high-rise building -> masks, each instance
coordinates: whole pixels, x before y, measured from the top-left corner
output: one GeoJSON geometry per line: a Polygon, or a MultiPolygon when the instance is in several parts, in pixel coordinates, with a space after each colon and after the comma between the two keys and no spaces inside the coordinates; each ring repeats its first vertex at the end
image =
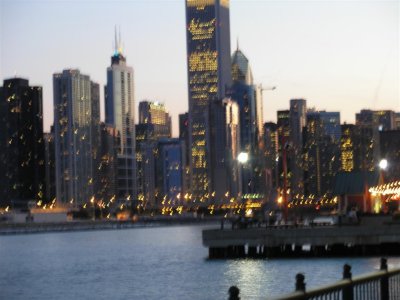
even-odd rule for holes
{"type": "Polygon", "coordinates": [[[342,124],[341,129],[342,133],[340,142],[341,158],[341,166],[340,170],[344,172],[351,172],[356,170],[357,166],[356,162],[357,154],[357,146],[358,144],[356,139],[360,136],[357,133],[357,126],[352,124],[342,124]]]}
{"type": "Polygon", "coordinates": [[[55,151],[54,130],[54,126],[51,126],[51,129],[49,133],[44,133],[45,153],[45,171],[46,193],[46,198],[45,196],[47,202],[52,201],[56,196],[56,190],[55,157],[55,151]]]}
{"type": "Polygon", "coordinates": [[[395,123],[396,115],[394,111],[388,110],[379,110],[375,111],[366,109],[360,111],[360,113],[356,113],[356,124],[358,125],[372,127],[376,127],[379,131],[394,130],[396,125],[395,123]]]}
{"type": "Polygon", "coordinates": [[[190,168],[189,159],[190,155],[189,146],[189,113],[179,114],[179,139],[183,142],[184,148],[184,158],[185,164],[184,169],[185,167],[184,178],[184,185],[186,188],[185,196],[188,197],[188,189],[190,185],[190,168]]]}
{"type": "Polygon", "coordinates": [[[191,188],[193,200],[204,200],[206,195],[212,192],[211,174],[213,167],[211,163],[210,127],[214,126],[210,122],[210,103],[224,98],[227,89],[231,84],[230,34],[229,13],[229,0],[186,0],[186,23],[187,45],[188,84],[189,106],[189,136],[191,179],[191,188]]]}
{"type": "Polygon", "coordinates": [[[177,138],[161,138],[157,143],[156,177],[157,201],[156,199],[158,207],[169,206],[177,207],[175,206],[185,205],[188,199],[187,196],[185,199],[186,189],[184,177],[186,163],[184,159],[184,146],[182,141],[177,138]]]}
{"type": "Polygon", "coordinates": [[[278,153],[278,136],[277,123],[268,122],[264,124],[264,150],[265,148],[264,154],[266,178],[266,192],[267,198],[272,198],[270,197],[276,189],[278,185],[279,180],[278,179],[278,167],[277,158],[279,158],[278,153]]]}
{"type": "Polygon", "coordinates": [[[380,142],[379,135],[380,131],[390,130],[394,129],[395,123],[395,116],[394,112],[390,111],[382,111],[362,110],[356,114],[356,124],[359,128],[360,132],[360,147],[362,155],[361,156],[362,160],[361,164],[363,170],[374,171],[376,167],[379,162],[380,153],[380,142]]]}
{"type": "Polygon", "coordinates": [[[304,194],[304,184],[303,179],[304,175],[303,160],[303,130],[306,124],[306,114],[307,110],[306,105],[306,100],[302,99],[291,99],[290,102],[289,120],[290,124],[290,135],[289,139],[290,143],[290,154],[292,157],[290,160],[291,165],[288,167],[291,171],[291,184],[290,182],[292,196],[294,194],[304,194]]]}
{"type": "Polygon", "coordinates": [[[97,170],[98,166],[95,152],[98,145],[92,143],[98,139],[92,135],[99,133],[95,119],[99,104],[99,92],[95,90],[98,85],[93,84],[90,80],[89,76],[81,74],[79,70],[74,70],[70,69],[53,75],[54,113],[55,141],[56,171],[56,193],[57,201],[63,203],[70,203],[74,205],[80,205],[90,200],[95,197],[96,179],[97,170]]]}
{"type": "Polygon", "coordinates": [[[384,181],[388,182],[396,180],[399,180],[400,168],[400,130],[388,130],[380,132],[380,159],[385,159],[389,162],[386,170],[383,170],[384,176],[384,181]]]}
{"type": "Polygon", "coordinates": [[[395,128],[393,129],[398,130],[400,129],[400,112],[396,112],[395,115],[395,128]]]}
{"type": "Polygon", "coordinates": [[[143,101],[139,103],[139,123],[136,127],[136,146],[137,180],[138,198],[143,206],[144,207],[152,207],[156,206],[156,196],[157,192],[156,187],[156,176],[156,159],[158,155],[157,150],[157,141],[162,138],[171,138],[171,119],[164,105],[164,104],[157,102],[143,101]]]}
{"type": "Polygon", "coordinates": [[[105,122],[107,126],[111,126],[115,128],[119,143],[115,145],[117,154],[117,166],[116,187],[117,193],[116,197],[118,201],[135,200],[137,195],[136,186],[137,185],[136,178],[135,145],[135,123],[134,119],[135,113],[134,88],[134,76],[133,69],[126,64],[126,59],[122,52],[121,41],[115,37],[115,51],[111,59],[111,66],[107,68],[107,84],[105,90],[105,122]]]}
{"type": "MultiPolygon", "coordinates": [[[[211,121],[214,125],[211,129],[211,161],[213,167],[211,171],[212,185],[212,193],[206,194],[202,200],[217,204],[227,202],[232,199],[236,200],[241,195],[241,191],[239,167],[237,158],[240,151],[239,107],[236,102],[228,98],[223,99],[225,100],[212,102],[211,107],[211,121]]],[[[246,164],[242,166],[244,170],[250,166],[246,164]]]]}
{"type": "MultiPolygon", "coordinates": [[[[286,186],[290,191],[291,175],[291,171],[290,166],[292,166],[291,159],[293,159],[292,155],[286,155],[284,158],[284,151],[282,150],[290,150],[287,145],[291,142],[289,141],[290,137],[290,110],[278,110],[277,113],[277,134],[278,144],[277,161],[278,159],[277,168],[278,178],[277,184],[281,189],[284,185],[286,179],[286,186]],[[286,165],[286,177],[285,179],[284,169],[286,165]]],[[[288,151],[285,152],[287,154],[288,154],[288,151]]]]}
{"type": "Polygon", "coordinates": [[[264,142],[263,137],[262,104],[261,89],[253,83],[253,77],[249,62],[247,58],[238,47],[232,56],[232,75],[233,83],[229,91],[229,95],[238,103],[240,114],[240,135],[241,151],[247,153],[250,159],[247,164],[247,168],[243,168],[242,177],[243,182],[242,185],[244,187],[243,194],[258,194],[261,199],[265,192],[265,169],[263,155],[263,146],[264,142]]]}
{"type": "Polygon", "coordinates": [[[167,138],[171,137],[171,118],[166,110],[165,106],[163,103],[148,101],[143,101],[139,103],[139,124],[152,124],[153,126],[154,138],[167,137],[167,138]]]}
{"type": "Polygon", "coordinates": [[[97,198],[105,202],[110,201],[114,202],[116,198],[117,190],[116,185],[117,183],[115,179],[117,174],[117,149],[116,147],[119,143],[119,137],[116,129],[112,125],[108,125],[102,122],[100,125],[100,139],[99,156],[98,177],[99,183],[97,191],[96,189],[97,198]]]}
{"type": "Polygon", "coordinates": [[[42,88],[38,86],[30,86],[28,80],[17,78],[4,80],[3,86],[0,90],[0,170],[0,206],[12,206],[15,208],[26,208],[29,202],[43,200],[45,197],[45,170],[43,129],[42,88]]]}
{"type": "Polygon", "coordinates": [[[307,124],[304,133],[304,167],[305,171],[304,180],[304,188],[306,196],[312,194],[318,196],[322,196],[333,191],[333,187],[334,179],[340,168],[340,139],[341,135],[340,118],[340,112],[310,111],[307,114],[307,124]]]}

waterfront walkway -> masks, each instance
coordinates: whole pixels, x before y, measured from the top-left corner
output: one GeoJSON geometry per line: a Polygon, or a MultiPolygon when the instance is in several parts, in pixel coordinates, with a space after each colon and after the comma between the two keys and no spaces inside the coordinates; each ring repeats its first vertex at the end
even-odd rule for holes
{"type": "Polygon", "coordinates": [[[400,255],[400,223],[392,221],[391,216],[386,217],[376,217],[364,218],[362,224],[341,226],[337,225],[325,226],[306,226],[302,227],[274,226],[257,226],[249,228],[222,228],[203,231],[203,245],[209,248],[209,258],[238,258],[247,257],[258,258],[285,257],[330,256],[400,255]]]}

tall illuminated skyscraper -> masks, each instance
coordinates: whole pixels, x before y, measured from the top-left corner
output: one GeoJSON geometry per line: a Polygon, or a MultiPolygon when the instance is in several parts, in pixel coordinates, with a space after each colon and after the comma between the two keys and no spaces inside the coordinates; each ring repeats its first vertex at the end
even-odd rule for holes
{"type": "Polygon", "coordinates": [[[186,0],[187,56],[188,75],[189,117],[189,139],[192,199],[206,202],[213,190],[213,183],[211,179],[211,166],[210,129],[212,125],[210,119],[210,103],[224,98],[226,90],[231,84],[230,34],[229,13],[229,0],[186,0]]]}
{"type": "Polygon", "coordinates": [[[95,194],[97,166],[96,152],[97,146],[94,141],[98,140],[94,135],[98,134],[98,128],[99,124],[96,123],[99,103],[99,86],[91,82],[89,76],[81,74],[79,70],[68,69],[53,75],[54,109],[55,143],[56,175],[56,193],[57,201],[63,203],[70,203],[76,205],[80,205],[90,200],[95,194]]]}
{"type": "Polygon", "coordinates": [[[134,200],[137,194],[136,187],[136,176],[135,145],[134,98],[134,75],[132,67],[127,66],[126,59],[122,53],[121,42],[116,35],[115,40],[115,51],[111,59],[111,66],[107,68],[107,84],[105,90],[105,123],[115,128],[118,139],[118,143],[116,143],[117,163],[117,172],[116,185],[117,193],[116,198],[119,200],[134,200]]]}

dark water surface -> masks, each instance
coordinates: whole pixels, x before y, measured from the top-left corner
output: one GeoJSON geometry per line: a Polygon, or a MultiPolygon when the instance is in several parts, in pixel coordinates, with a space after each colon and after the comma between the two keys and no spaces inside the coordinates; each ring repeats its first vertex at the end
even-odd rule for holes
{"type": "MultiPolygon", "coordinates": [[[[0,236],[0,299],[227,299],[228,288],[232,285],[237,285],[241,290],[241,299],[267,299],[272,296],[293,291],[295,274],[301,272],[305,274],[307,286],[309,288],[339,280],[342,275],[342,268],[345,263],[352,265],[353,276],[359,274],[379,269],[379,258],[285,259],[263,260],[207,260],[208,249],[203,247],[201,241],[201,230],[206,226],[172,226],[156,228],[139,228],[123,230],[55,233],[7,236],[0,236]]],[[[389,267],[400,267],[400,258],[390,258],[389,267]]]]}

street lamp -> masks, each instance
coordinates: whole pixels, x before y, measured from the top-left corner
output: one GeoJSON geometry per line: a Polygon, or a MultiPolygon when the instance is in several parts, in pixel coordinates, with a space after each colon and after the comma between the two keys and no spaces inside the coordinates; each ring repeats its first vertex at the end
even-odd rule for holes
{"type": "Polygon", "coordinates": [[[385,171],[388,165],[388,161],[386,159],[382,159],[379,163],[379,165],[380,169],[384,171],[384,169],[385,171]]]}
{"type": "MultiPolygon", "coordinates": [[[[383,185],[384,183],[384,171],[387,169],[388,165],[388,161],[385,159],[381,159],[379,163],[380,172],[379,173],[379,180],[378,184],[383,185]]],[[[383,202],[382,196],[381,194],[375,202],[374,209],[376,213],[380,212],[383,202]]]]}
{"type": "Polygon", "coordinates": [[[243,207],[243,211],[245,211],[245,204],[244,206],[245,200],[243,196],[244,192],[243,189],[244,187],[243,182],[244,164],[246,164],[248,162],[249,158],[249,156],[247,152],[240,152],[237,158],[238,161],[241,166],[240,173],[240,186],[242,202],[243,207]]]}

